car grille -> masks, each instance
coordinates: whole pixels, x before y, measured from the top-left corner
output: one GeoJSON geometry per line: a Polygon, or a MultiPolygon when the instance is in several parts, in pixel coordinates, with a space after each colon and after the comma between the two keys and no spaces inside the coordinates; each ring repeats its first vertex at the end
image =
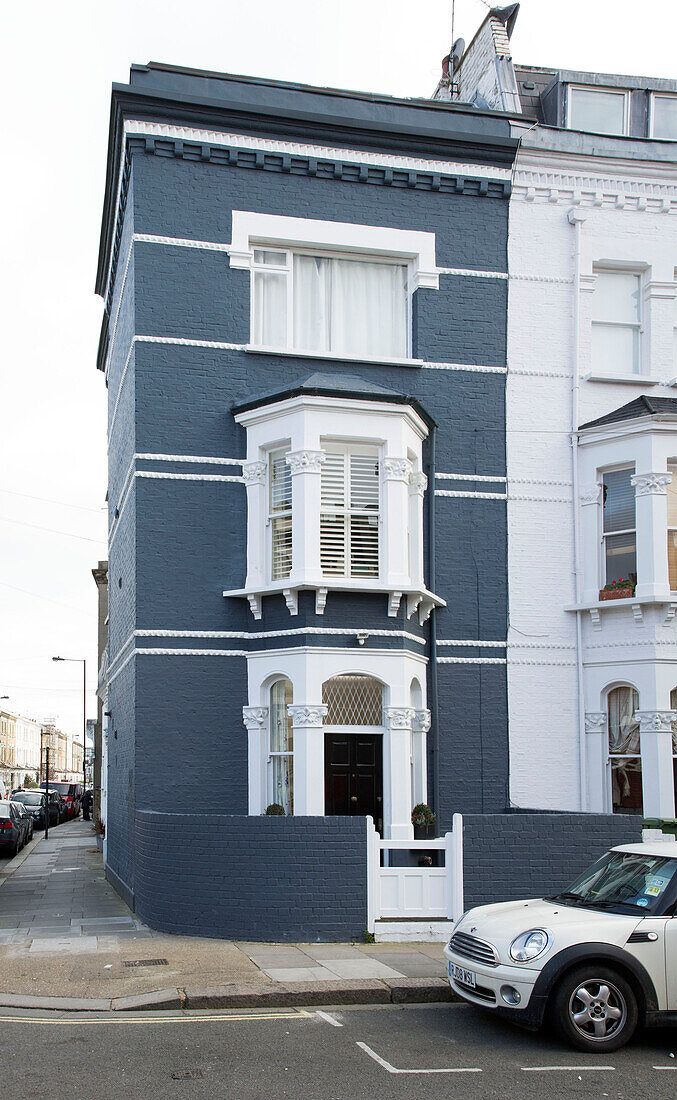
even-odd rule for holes
{"type": "Polygon", "coordinates": [[[470,935],[460,932],[455,932],[449,942],[449,949],[456,954],[482,964],[493,967],[498,965],[498,959],[497,954],[493,946],[470,935]]]}
{"type": "Polygon", "coordinates": [[[496,1003],[496,995],[494,991],[482,986],[471,987],[454,979],[454,984],[469,995],[490,1003],[496,1003]]]}

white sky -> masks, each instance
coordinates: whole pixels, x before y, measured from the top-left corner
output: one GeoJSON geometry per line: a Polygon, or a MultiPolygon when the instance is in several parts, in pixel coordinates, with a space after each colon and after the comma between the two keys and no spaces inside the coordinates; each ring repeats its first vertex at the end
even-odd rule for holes
{"type": "MultiPolygon", "coordinates": [[[[53,717],[67,733],[78,735],[82,728],[81,665],[51,663],[53,654],[88,659],[88,717],[95,717],[96,639],[96,590],[90,569],[105,556],[105,386],[94,364],[103,304],[93,294],[103,192],[111,82],[127,82],[130,63],[154,61],[402,96],[430,96],[438,80],[441,59],[451,44],[451,0],[265,0],[117,0],[113,5],[95,0],[27,0],[3,5],[0,68],[2,163],[0,178],[0,319],[3,349],[0,370],[0,693],[11,697],[0,705],[37,718],[53,717]]],[[[654,0],[645,6],[634,0],[523,0],[512,42],[516,62],[565,68],[675,77],[674,0],[654,0]]],[[[455,36],[470,40],[487,10],[482,0],[456,0],[455,36]]]]}

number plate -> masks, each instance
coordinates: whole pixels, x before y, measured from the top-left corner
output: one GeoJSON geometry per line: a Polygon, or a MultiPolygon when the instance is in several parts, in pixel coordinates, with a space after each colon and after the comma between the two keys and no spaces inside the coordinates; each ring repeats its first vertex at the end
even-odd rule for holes
{"type": "Polygon", "coordinates": [[[456,964],[449,963],[449,976],[456,981],[471,988],[475,988],[476,982],[475,977],[475,973],[464,968],[456,964]]]}

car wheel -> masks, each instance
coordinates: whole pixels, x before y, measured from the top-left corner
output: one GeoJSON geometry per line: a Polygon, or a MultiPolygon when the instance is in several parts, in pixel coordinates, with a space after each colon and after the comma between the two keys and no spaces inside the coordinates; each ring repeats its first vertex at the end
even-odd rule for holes
{"type": "Polygon", "coordinates": [[[560,1037],[578,1049],[589,1052],[611,1052],[621,1048],[629,1041],[636,1028],[638,1020],[637,999],[630,985],[622,975],[613,969],[593,964],[577,968],[564,977],[555,990],[551,1004],[551,1016],[554,1026],[560,1037]]]}

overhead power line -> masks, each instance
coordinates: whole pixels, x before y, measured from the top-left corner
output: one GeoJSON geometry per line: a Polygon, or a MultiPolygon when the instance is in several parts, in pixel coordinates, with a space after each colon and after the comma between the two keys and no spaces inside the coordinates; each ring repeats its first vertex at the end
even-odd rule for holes
{"type": "Polygon", "coordinates": [[[98,539],[82,536],[69,532],[61,531],[15,519],[8,517],[0,516],[0,522],[7,522],[33,529],[79,540],[101,545],[106,543],[106,539],[98,539]]]}
{"type": "Polygon", "coordinates": [[[76,606],[20,587],[6,582],[0,581],[0,586],[28,595],[36,599],[43,600],[64,608],[77,612],[77,613],[91,617],[91,612],[76,606]]]}
{"type": "Polygon", "coordinates": [[[42,502],[92,513],[99,515],[107,510],[105,505],[97,509],[90,507],[43,497],[25,493],[0,487],[0,492],[11,495],[42,502]]]}

